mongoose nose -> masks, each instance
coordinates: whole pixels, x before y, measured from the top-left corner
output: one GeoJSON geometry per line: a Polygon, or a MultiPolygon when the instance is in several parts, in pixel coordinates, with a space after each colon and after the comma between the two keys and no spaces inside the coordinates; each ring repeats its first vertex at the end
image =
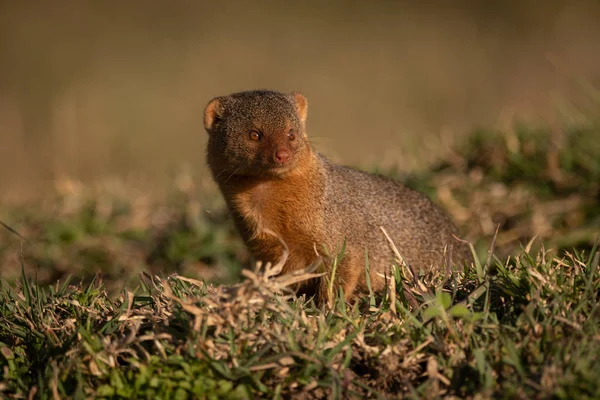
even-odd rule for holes
{"type": "Polygon", "coordinates": [[[284,164],[288,162],[290,158],[290,151],[284,148],[277,148],[274,154],[274,161],[279,164],[284,164]]]}

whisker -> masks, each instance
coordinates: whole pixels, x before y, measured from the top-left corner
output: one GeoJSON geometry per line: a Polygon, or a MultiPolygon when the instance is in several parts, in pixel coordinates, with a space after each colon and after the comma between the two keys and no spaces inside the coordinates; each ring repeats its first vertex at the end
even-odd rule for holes
{"type": "Polygon", "coordinates": [[[214,179],[215,179],[216,182],[220,176],[226,171],[224,170],[223,170],[219,172],[214,179]]]}
{"type": "Polygon", "coordinates": [[[231,178],[238,172],[240,168],[236,168],[229,176],[224,182],[224,183],[228,183],[226,182],[231,178]]]}

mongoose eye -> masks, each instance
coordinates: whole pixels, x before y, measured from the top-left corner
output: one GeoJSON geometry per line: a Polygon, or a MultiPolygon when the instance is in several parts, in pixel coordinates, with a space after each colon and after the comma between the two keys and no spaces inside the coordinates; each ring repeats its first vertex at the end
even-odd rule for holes
{"type": "Polygon", "coordinates": [[[249,138],[254,141],[256,141],[260,140],[261,136],[260,133],[254,130],[251,130],[249,134],[249,138]]]}
{"type": "Polygon", "coordinates": [[[291,141],[295,140],[296,136],[294,131],[292,130],[291,129],[288,133],[288,137],[290,141],[291,141]]]}

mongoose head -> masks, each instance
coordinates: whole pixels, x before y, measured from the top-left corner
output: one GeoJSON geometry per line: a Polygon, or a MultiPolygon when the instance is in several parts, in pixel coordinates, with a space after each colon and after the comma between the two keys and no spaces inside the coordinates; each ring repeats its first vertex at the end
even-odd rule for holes
{"type": "Polygon", "coordinates": [[[264,90],[257,90],[236,93],[212,99],[204,110],[204,126],[209,135],[207,150],[208,163],[214,175],[223,179],[228,179],[233,176],[280,177],[294,170],[311,151],[305,129],[305,123],[307,115],[307,100],[302,94],[295,92],[288,94],[264,90]]]}

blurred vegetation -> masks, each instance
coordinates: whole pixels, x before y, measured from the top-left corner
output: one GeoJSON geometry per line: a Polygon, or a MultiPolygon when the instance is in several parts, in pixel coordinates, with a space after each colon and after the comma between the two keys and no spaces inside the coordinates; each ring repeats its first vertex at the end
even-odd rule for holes
{"type": "Polygon", "coordinates": [[[201,203],[190,191],[192,187],[173,186],[166,198],[157,197],[150,199],[147,194],[131,195],[126,186],[102,185],[98,188],[84,187],[73,181],[64,181],[50,197],[41,202],[21,204],[4,207],[0,213],[9,227],[0,234],[0,275],[5,279],[12,279],[19,274],[19,265],[23,265],[26,273],[41,282],[50,283],[70,275],[89,281],[101,272],[110,289],[118,290],[135,283],[141,270],[156,273],[178,272],[185,275],[204,278],[217,282],[226,282],[239,276],[240,266],[246,259],[246,253],[223,206],[212,212],[204,208],[211,202],[201,203]]]}
{"type": "Polygon", "coordinates": [[[466,238],[483,251],[489,246],[489,240],[499,225],[496,251],[503,257],[515,252],[515,246],[527,244],[533,237],[541,237],[549,249],[560,251],[575,248],[591,248],[600,232],[600,124],[592,123],[556,129],[532,127],[518,122],[513,129],[506,131],[477,130],[460,146],[428,171],[400,177],[407,185],[424,192],[435,198],[450,212],[466,234],[466,238]]]}

